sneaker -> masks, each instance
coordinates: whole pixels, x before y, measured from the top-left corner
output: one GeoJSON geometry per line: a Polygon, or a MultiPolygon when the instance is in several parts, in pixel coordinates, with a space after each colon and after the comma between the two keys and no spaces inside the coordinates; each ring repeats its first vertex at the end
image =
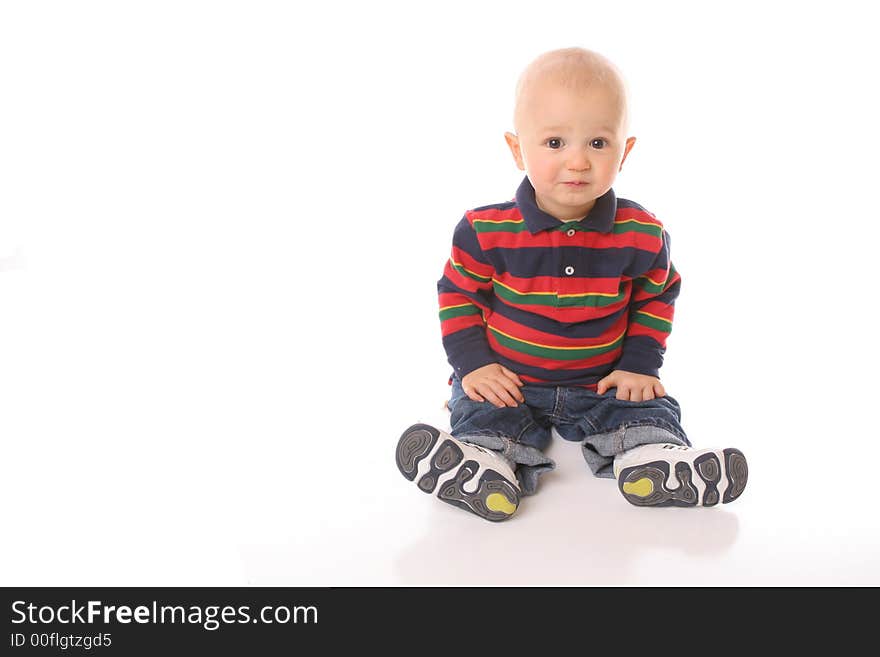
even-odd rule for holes
{"type": "Polygon", "coordinates": [[[396,452],[396,462],[402,474],[410,481],[415,481],[418,488],[429,495],[436,490],[439,500],[461,507],[489,521],[502,521],[511,517],[518,507],[520,492],[514,472],[503,458],[493,451],[457,440],[448,434],[426,424],[415,424],[406,430],[398,441],[396,452]]]}
{"type": "Polygon", "coordinates": [[[613,469],[620,491],[627,500],[636,506],[714,506],[720,501],[724,503],[732,502],[742,494],[748,480],[748,468],[745,456],[737,449],[699,449],[673,444],[647,444],[627,451],[615,458],[613,469]]]}

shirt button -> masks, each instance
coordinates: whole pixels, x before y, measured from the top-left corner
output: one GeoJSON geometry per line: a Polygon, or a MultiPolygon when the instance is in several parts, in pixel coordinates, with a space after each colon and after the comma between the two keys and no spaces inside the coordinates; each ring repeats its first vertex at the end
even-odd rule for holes
{"type": "Polygon", "coordinates": [[[574,272],[574,267],[572,266],[567,266],[565,269],[565,274],[568,275],[572,275],[574,272]]]}
{"type": "Polygon", "coordinates": [[[569,229],[566,234],[570,237],[574,236],[576,232],[574,229],[569,229]]]}

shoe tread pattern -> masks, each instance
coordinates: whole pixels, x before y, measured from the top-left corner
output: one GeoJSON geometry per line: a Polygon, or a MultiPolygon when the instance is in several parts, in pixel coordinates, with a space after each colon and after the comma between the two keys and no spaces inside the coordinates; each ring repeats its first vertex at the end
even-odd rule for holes
{"type": "Polygon", "coordinates": [[[439,432],[436,428],[422,424],[415,424],[408,428],[399,439],[396,451],[396,463],[401,473],[410,481],[414,480],[417,473],[419,463],[430,453],[439,437],[439,432]]]}
{"type": "MultiPolygon", "coordinates": [[[[666,485],[669,473],[669,464],[662,460],[623,469],[618,478],[618,485],[621,492],[628,501],[637,506],[696,506],[699,502],[698,492],[692,482],[693,473],[689,464],[685,462],[675,463],[675,472],[680,484],[677,489],[669,489],[666,485]],[[647,478],[653,486],[653,490],[648,496],[641,496],[624,491],[624,484],[638,481],[647,478]]],[[[748,468],[746,459],[742,452],[734,447],[722,450],[727,483],[723,496],[719,496],[718,487],[722,479],[721,464],[717,453],[707,453],[695,459],[694,464],[697,474],[705,484],[702,502],[702,506],[715,506],[720,501],[725,504],[734,501],[742,494],[748,479],[748,468]]]]}
{"type": "Polygon", "coordinates": [[[679,481],[679,487],[675,489],[667,489],[666,482],[669,477],[669,464],[663,460],[630,467],[622,470],[618,478],[618,485],[621,492],[628,501],[637,506],[681,506],[688,507],[697,505],[698,492],[692,481],[692,472],[690,466],[684,462],[677,463],[675,467],[675,473],[679,481]],[[651,480],[653,491],[647,496],[641,496],[629,493],[624,490],[624,484],[645,479],[651,480]]]}
{"type": "Polygon", "coordinates": [[[424,492],[429,493],[433,492],[437,485],[439,476],[444,473],[450,471],[462,461],[464,457],[463,453],[459,446],[447,438],[438,448],[431,460],[430,469],[426,474],[421,477],[417,483],[418,488],[424,492]]]}
{"type": "Polygon", "coordinates": [[[707,453],[695,459],[694,464],[697,473],[705,484],[705,490],[703,496],[703,506],[715,506],[719,501],[718,485],[721,479],[721,471],[720,462],[717,456],[713,453],[707,453]]]}
{"type": "Polygon", "coordinates": [[[748,465],[745,457],[740,450],[733,448],[728,448],[723,450],[728,484],[723,497],[723,503],[728,503],[738,498],[742,493],[746,486],[748,478],[748,465]]]}
{"type": "Polygon", "coordinates": [[[519,503],[519,495],[517,490],[504,476],[493,470],[489,469],[485,470],[475,491],[471,492],[465,491],[463,485],[474,477],[479,469],[479,465],[476,461],[468,460],[460,466],[455,477],[447,481],[438,492],[438,498],[446,502],[470,511],[487,520],[498,522],[510,518],[512,514],[490,509],[487,503],[489,496],[498,493],[505,497],[515,509],[519,503]]]}

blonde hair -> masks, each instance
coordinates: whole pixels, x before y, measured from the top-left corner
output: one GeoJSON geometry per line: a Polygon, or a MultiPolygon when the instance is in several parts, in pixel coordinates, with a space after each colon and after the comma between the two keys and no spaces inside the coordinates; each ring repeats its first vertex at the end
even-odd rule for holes
{"type": "Polygon", "coordinates": [[[585,88],[595,84],[604,86],[615,94],[620,102],[623,114],[623,127],[628,125],[627,93],[625,80],[620,72],[612,62],[600,54],[580,47],[571,47],[546,52],[540,55],[529,64],[521,74],[516,85],[513,120],[516,128],[520,126],[523,109],[531,91],[537,83],[549,80],[566,88],[576,90],[585,88]]]}

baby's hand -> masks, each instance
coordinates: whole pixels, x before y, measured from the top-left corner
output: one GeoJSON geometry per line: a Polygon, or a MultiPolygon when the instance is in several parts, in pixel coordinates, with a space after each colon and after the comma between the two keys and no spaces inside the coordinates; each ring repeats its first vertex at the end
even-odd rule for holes
{"type": "Polygon", "coordinates": [[[644,401],[665,396],[665,390],[659,379],[655,377],[619,370],[615,370],[598,382],[597,392],[601,394],[613,387],[617,388],[616,398],[621,400],[638,401],[644,401]]]}
{"type": "Polygon", "coordinates": [[[475,401],[482,402],[488,401],[500,409],[506,406],[517,407],[517,402],[524,403],[524,398],[519,388],[524,384],[516,374],[510,370],[497,363],[493,363],[474,370],[462,378],[462,388],[469,398],[475,401]]]}

